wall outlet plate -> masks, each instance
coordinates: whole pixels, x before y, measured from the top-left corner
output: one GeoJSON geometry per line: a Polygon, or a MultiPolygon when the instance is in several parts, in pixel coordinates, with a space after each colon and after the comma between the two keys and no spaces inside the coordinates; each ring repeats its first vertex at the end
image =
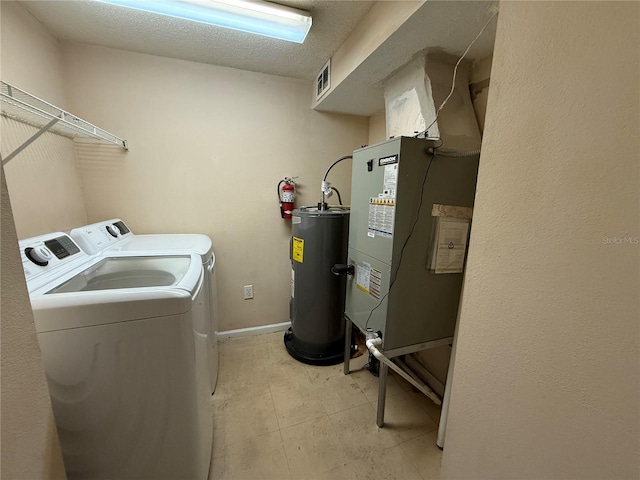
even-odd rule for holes
{"type": "Polygon", "coordinates": [[[243,287],[244,291],[244,299],[252,299],[254,298],[253,289],[253,285],[246,285],[243,287]]]}

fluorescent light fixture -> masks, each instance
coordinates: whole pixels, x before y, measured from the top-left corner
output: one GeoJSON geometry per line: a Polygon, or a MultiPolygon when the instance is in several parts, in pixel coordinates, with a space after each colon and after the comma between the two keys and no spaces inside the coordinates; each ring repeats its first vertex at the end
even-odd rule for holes
{"type": "Polygon", "coordinates": [[[100,2],[192,21],[256,34],[298,43],[303,43],[313,22],[309,13],[299,10],[259,0],[98,0],[100,2]]]}

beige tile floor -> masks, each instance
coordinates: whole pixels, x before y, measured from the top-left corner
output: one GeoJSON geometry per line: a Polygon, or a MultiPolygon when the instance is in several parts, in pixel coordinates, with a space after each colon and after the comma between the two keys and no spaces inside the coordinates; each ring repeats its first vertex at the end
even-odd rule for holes
{"type": "Polygon", "coordinates": [[[343,375],[343,365],[324,367],[307,366],[288,356],[283,344],[283,331],[271,334],[228,340],[220,343],[220,371],[217,389],[212,399],[214,411],[214,443],[210,480],[273,480],[323,479],[430,480],[440,478],[441,451],[435,445],[440,409],[398,376],[389,376],[384,427],[380,429],[375,424],[377,397],[377,378],[361,368],[367,359],[363,357],[351,361],[351,375],[343,375]]]}

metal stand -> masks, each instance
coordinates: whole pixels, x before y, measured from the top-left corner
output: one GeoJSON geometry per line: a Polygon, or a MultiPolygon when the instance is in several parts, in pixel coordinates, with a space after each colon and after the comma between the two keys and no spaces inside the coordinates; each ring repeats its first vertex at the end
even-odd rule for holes
{"type": "Polygon", "coordinates": [[[344,368],[343,370],[345,375],[349,374],[351,351],[352,329],[352,323],[345,315],[345,338],[344,361],[344,368]]]}
{"type": "Polygon", "coordinates": [[[383,427],[384,423],[384,416],[386,396],[387,381],[388,371],[388,366],[384,363],[380,361],[379,379],[378,402],[377,406],[377,410],[376,423],[379,428],[383,427]]]}
{"type": "MultiPolygon", "coordinates": [[[[383,352],[388,359],[399,356],[426,350],[448,344],[452,343],[453,337],[448,337],[439,340],[412,345],[383,352]]],[[[378,427],[384,426],[384,416],[388,371],[388,367],[384,362],[380,362],[378,397],[376,423],[378,427]]],[[[345,338],[344,375],[350,374],[350,368],[349,364],[350,360],[351,329],[353,324],[348,317],[345,316],[345,338]]],[[[446,397],[449,384],[447,380],[447,388],[445,392],[446,397]]]]}

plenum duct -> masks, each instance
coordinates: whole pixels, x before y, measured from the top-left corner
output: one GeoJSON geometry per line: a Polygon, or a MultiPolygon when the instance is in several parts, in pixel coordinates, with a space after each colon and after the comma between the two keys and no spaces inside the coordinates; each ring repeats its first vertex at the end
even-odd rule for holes
{"type": "MultiPolygon", "coordinates": [[[[387,137],[404,135],[411,136],[423,131],[435,120],[437,109],[448,94],[452,85],[454,65],[459,58],[445,54],[427,54],[411,61],[384,83],[387,137]]],[[[469,91],[469,62],[463,61],[457,71],[455,82],[455,90],[433,126],[429,128],[428,136],[442,139],[446,147],[460,151],[468,151],[479,150],[481,143],[481,137],[469,91]]]]}

